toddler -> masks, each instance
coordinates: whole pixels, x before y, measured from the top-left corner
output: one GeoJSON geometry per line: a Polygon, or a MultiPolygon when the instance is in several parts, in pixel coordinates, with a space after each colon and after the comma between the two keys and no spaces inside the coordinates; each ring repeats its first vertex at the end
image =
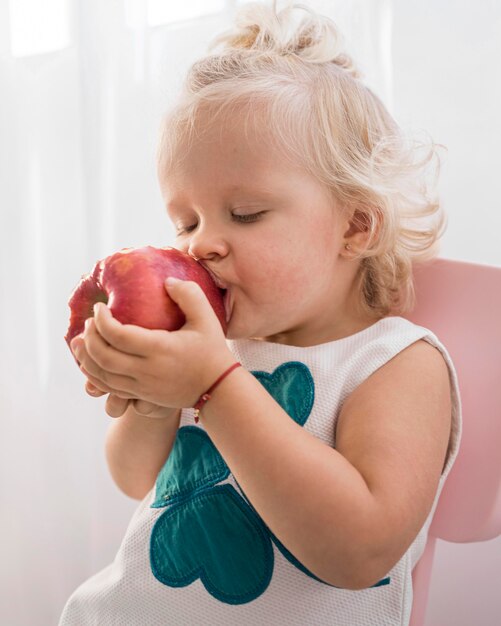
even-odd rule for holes
{"type": "Polygon", "coordinates": [[[60,626],[113,625],[175,626],[188,625],[386,626],[408,624],[412,605],[412,570],[422,553],[437,500],[457,453],[462,425],[456,372],[446,349],[432,332],[401,317],[413,305],[412,264],[434,257],[446,218],[425,183],[425,169],[437,154],[433,144],[421,158],[381,102],[361,80],[348,55],[341,48],[335,23],[299,4],[281,10],[257,3],[242,7],[233,29],[215,40],[216,51],[191,66],[180,98],[164,119],[158,153],[158,174],[167,212],[176,229],[175,246],[198,260],[225,292],[227,337],[198,284],[169,279],[164,286],[186,315],[186,324],[176,332],[149,330],[116,322],[105,305],[96,305],[95,316],[71,345],[86,376],[86,390],[96,397],[107,393],[106,412],[115,418],[107,435],[106,454],[111,474],[124,494],[141,501],[113,563],[84,583],[69,597],[60,626]],[[297,9],[305,11],[299,24],[293,22],[297,9]]]}

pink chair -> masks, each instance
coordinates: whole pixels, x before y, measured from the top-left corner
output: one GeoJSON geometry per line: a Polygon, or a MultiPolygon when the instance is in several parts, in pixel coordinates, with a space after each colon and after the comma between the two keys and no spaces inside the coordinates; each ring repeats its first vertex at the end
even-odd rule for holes
{"type": "Polygon", "coordinates": [[[414,269],[417,303],[415,309],[406,318],[433,331],[446,347],[455,365],[459,381],[463,413],[463,436],[458,456],[445,484],[432,521],[425,550],[413,573],[414,600],[410,626],[424,626],[436,539],[459,543],[468,543],[489,540],[501,535],[501,268],[440,258],[414,269]]]}

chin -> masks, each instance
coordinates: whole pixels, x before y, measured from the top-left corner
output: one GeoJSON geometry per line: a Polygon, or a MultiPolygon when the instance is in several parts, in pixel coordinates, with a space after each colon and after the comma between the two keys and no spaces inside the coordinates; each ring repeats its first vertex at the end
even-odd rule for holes
{"type": "Polygon", "coordinates": [[[263,325],[253,325],[252,327],[248,324],[239,325],[237,321],[232,318],[228,323],[226,338],[229,340],[247,340],[268,341],[268,338],[280,337],[286,334],[281,327],[279,331],[270,327],[263,327],[263,325]]]}
{"type": "Polygon", "coordinates": [[[230,322],[226,335],[226,339],[231,340],[246,339],[250,338],[249,334],[243,331],[240,331],[240,332],[236,329],[231,328],[231,322],[230,322]]]}
{"type": "Polygon", "coordinates": [[[230,340],[247,339],[253,338],[254,334],[253,330],[248,327],[248,325],[239,325],[237,320],[233,316],[228,322],[226,334],[226,338],[230,340]]]}

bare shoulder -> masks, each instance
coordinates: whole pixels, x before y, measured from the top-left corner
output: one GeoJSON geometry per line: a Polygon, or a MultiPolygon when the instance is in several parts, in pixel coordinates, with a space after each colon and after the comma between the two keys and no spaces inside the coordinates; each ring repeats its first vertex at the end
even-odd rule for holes
{"type": "Polygon", "coordinates": [[[374,499],[376,515],[375,531],[379,545],[386,554],[392,554],[388,562],[389,569],[400,558],[412,542],[428,515],[432,505],[446,458],[451,426],[451,394],[448,367],[441,352],[425,340],[419,340],[403,350],[356,388],[344,403],[338,421],[336,435],[336,448],[363,476],[374,499]]]}

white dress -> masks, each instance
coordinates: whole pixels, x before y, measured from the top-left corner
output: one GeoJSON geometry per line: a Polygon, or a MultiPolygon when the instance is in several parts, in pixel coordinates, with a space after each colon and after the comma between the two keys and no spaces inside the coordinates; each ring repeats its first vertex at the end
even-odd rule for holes
{"type": "Polygon", "coordinates": [[[358,333],[332,342],[310,347],[295,347],[250,340],[228,341],[236,358],[251,371],[294,420],[315,436],[335,448],[336,421],[345,398],[376,370],[417,340],[424,339],[440,350],[448,366],[451,384],[452,416],[451,437],[446,462],[429,516],[410,547],[397,564],[373,587],[357,591],[341,589],[322,582],[301,565],[273,535],[251,506],[201,424],[194,426],[192,409],[183,411],[175,445],[152,490],[141,503],[133,516],[114,562],[80,586],[67,601],[59,626],[203,626],[251,626],[262,625],[313,626],[400,626],[408,624],[412,605],[412,570],[424,550],[427,533],[442,487],[457,455],[461,430],[461,408],[456,372],[446,349],[432,332],[401,317],[386,317],[358,333]]]}

